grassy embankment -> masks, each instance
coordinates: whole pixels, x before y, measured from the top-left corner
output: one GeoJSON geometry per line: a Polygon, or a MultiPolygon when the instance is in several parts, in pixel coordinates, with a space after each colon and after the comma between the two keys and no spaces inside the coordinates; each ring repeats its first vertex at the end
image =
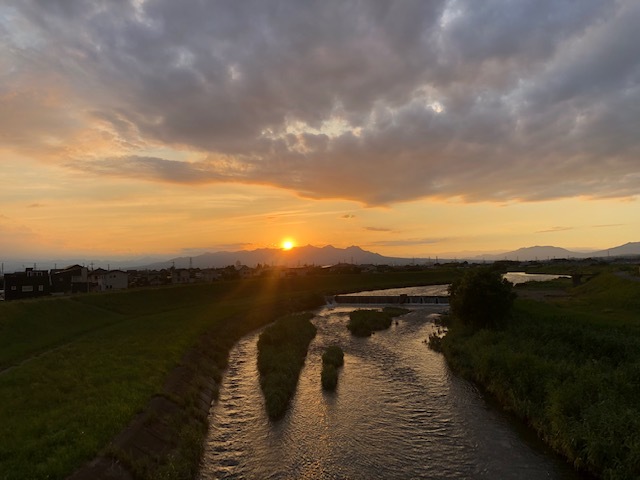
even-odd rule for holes
{"type": "Polygon", "coordinates": [[[260,375],[260,383],[264,396],[267,413],[270,419],[275,420],[283,417],[293,396],[297,385],[299,374],[304,364],[309,344],[316,334],[316,328],[310,321],[313,316],[310,312],[301,314],[293,314],[281,318],[264,330],[261,334],[258,341],[258,368],[260,375]]]}
{"type": "Polygon", "coordinates": [[[332,391],[336,389],[338,381],[338,369],[344,365],[344,351],[338,346],[333,345],[326,348],[322,356],[322,361],[321,382],[323,390],[332,391]]]}
{"type": "Polygon", "coordinates": [[[540,289],[544,295],[526,295],[540,300],[520,299],[516,301],[514,318],[505,331],[483,330],[474,334],[454,323],[441,343],[442,350],[453,369],[480,384],[503,404],[535,428],[543,439],[578,468],[606,479],[640,478],[640,334],[640,283],[620,278],[610,273],[603,273],[584,285],[571,289],[569,280],[564,283],[568,295],[563,298],[556,291],[563,281],[556,281],[550,286],[532,284],[523,290],[540,289]]]}
{"type": "MultiPolygon", "coordinates": [[[[378,275],[358,275],[324,276],[284,280],[263,279],[80,296],[0,303],[0,479],[64,478],[99,452],[145,407],[153,395],[161,394],[164,380],[206,332],[216,332],[203,348],[211,360],[211,368],[203,374],[219,379],[231,346],[241,336],[287,312],[313,307],[322,301],[318,294],[334,294],[366,289],[447,282],[457,275],[457,271],[441,270],[378,275]]],[[[197,469],[204,429],[180,432],[179,451],[164,467],[176,477],[189,477],[197,469]]],[[[143,469],[138,474],[152,478],[153,473],[143,469]]],[[[119,452],[108,452],[118,458],[119,452]]]]}
{"type": "Polygon", "coordinates": [[[370,336],[375,331],[387,329],[391,326],[393,318],[409,312],[407,309],[394,307],[385,307],[381,310],[360,309],[350,312],[349,316],[350,318],[347,327],[353,336],[364,337],[370,336]]]}

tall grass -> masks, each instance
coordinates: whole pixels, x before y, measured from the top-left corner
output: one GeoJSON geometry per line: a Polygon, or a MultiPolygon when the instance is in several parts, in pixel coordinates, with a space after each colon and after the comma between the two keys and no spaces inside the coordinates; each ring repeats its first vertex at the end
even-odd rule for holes
{"type": "Polygon", "coordinates": [[[482,385],[506,406],[535,428],[543,439],[564,456],[577,468],[608,479],[640,478],[640,335],[640,283],[627,281],[607,273],[572,291],[572,298],[554,304],[520,300],[516,302],[515,316],[508,329],[498,332],[485,330],[473,333],[454,322],[440,344],[451,367],[482,385]]]}
{"type": "Polygon", "coordinates": [[[300,371],[304,364],[309,344],[316,334],[316,327],[309,321],[314,315],[310,313],[304,314],[294,314],[279,319],[262,332],[258,341],[258,368],[260,375],[260,383],[265,399],[265,406],[269,417],[273,420],[283,417],[296,388],[300,371]]]}

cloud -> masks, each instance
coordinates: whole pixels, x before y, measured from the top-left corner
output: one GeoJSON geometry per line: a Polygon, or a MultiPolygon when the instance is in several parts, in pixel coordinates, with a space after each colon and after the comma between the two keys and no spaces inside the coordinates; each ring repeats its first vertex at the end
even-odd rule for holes
{"type": "Polygon", "coordinates": [[[366,231],[381,232],[391,232],[392,230],[388,228],[376,227],[364,227],[366,231]]]}
{"type": "MultiPolygon", "coordinates": [[[[548,229],[536,231],[535,233],[552,233],[564,231],[576,230],[581,227],[558,226],[555,226],[548,229]]],[[[610,228],[624,226],[624,224],[603,224],[599,225],[591,225],[590,228],[610,228]]]]}
{"type": "Polygon", "coordinates": [[[368,244],[369,246],[386,247],[411,246],[422,245],[429,245],[441,243],[445,242],[449,239],[443,238],[421,238],[419,239],[405,239],[395,240],[381,241],[373,242],[368,244]]]}
{"type": "Polygon", "coordinates": [[[596,228],[608,228],[624,226],[626,224],[603,224],[601,225],[594,225],[591,227],[596,228]]]}
{"type": "Polygon", "coordinates": [[[247,249],[245,248],[250,247],[254,244],[243,242],[239,242],[235,243],[222,244],[206,247],[187,247],[181,249],[181,255],[194,256],[201,255],[207,253],[214,253],[220,251],[237,251],[247,249]]]}
{"type": "Polygon", "coordinates": [[[193,184],[232,182],[279,186],[311,198],[345,198],[377,206],[420,198],[460,198],[466,201],[534,201],[571,197],[631,197],[640,192],[638,123],[640,119],[639,3],[633,0],[519,0],[514,2],[457,0],[389,2],[298,1],[125,1],[94,3],[28,0],[0,7],[0,146],[15,149],[97,175],[132,177],[148,181],[193,184]],[[172,156],[157,154],[158,148],[176,153],[172,156]]]}
{"type": "Polygon", "coordinates": [[[552,233],[564,231],[574,230],[575,228],[576,227],[560,226],[555,226],[548,229],[536,231],[535,233],[552,233]]]}

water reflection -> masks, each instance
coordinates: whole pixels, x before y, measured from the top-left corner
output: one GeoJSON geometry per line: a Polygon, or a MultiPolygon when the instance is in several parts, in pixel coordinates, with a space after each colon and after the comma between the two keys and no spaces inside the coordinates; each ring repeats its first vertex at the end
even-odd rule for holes
{"type": "Polygon", "coordinates": [[[201,478],[294,479],[484,478],[525,479],[556,478],[577,478],[569,468],[539,446],[523,441],[503,414],[487,405],[478,391],[470,384],[450,374],[442,356],[428,349],[424,341],[433,330],[429,309],[417,310],[403,317],[388,330],[363,339],[350,336],[345,326],[352,306],[320,310],[314,322],[319,333],[312,343],[291,408],[283,420],[273,423],[266,418],[256,367],[256,333],[244,339],[233,349],[219,401],[211,412],[209,437],[206,443],[201,478]],[[323,393],[320,383],[321,357],[325,347],[334,344],[340,345],[345,353],[345,365],[341,370],[336,393],[323,393]]]}
{"type": "Polygon", "coordinates": [[[505,274],[502,277],[515,285],[532,281],[541,281],[541,282],[558,279],[559,278],[572,278],[568,275],[542,274],[531,274],[523,272],[509,272],[505,274]]]}

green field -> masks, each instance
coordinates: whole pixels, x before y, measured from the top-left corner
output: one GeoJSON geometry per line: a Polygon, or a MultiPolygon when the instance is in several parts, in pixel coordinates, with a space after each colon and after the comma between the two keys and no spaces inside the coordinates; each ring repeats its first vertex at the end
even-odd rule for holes
{"type": "Polygon", "coordinates": [[[222,367],[229,348],[239,337],[283,314],[322,304],[322,294],[334,294],[369,289],[449,282],[458,274],[457,270],[444,268],[430,271],[364,275],[328,275],[278,280],[274,278],[223,282],[213,284],[83,295],[71,297],[0,303],[0,479],[49,478],[64,478],[105,448],[111,439],[127,425],[136,413],[144,409],[151,397],[160,392],[167,375],[205,332],[220,332],[224,337],[222,367]]]}
{"type": "Polygon", "coordinates": [[[607,479],[640,478],[640,282],[622,278],[611,273],[602,273],[576,289],[568,286],[570,282],[527,286],[521,296],[534,288],[542,295],[537,299],[516,300],[514,318],[505,330],[472,332],[454,322],[440,346],[453,369],[480,384],[503,404],[535,428],[543,439],[578,468],[607,479]]]}

